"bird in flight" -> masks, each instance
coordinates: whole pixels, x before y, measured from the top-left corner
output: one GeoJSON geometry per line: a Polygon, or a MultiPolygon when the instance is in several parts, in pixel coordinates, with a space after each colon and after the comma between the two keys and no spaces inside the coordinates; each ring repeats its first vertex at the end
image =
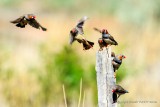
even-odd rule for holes
{"type": "Polygon", "coordinates": [[[93,47],[94,43],[94,42],[89,41],[85,39],[81,39],[75,38],[76,41],[83,44],[83,50],[88,50],[93,47]]]}
{"type": "Polygon", "coordinates": [[[15,20],[14,20],[10,22],[17,25],[15,26],[22,28],[26,28],[24,27],[28,24],[33,27],[39,29],[40,29],[40,28],[44,31],[48,30],[42,26],[41,25],[39,22],[37,22],[36,18],[35,20],[36,16],[32,14],[27,14],[25,15],[24,15],[20,17],[15,20]]]}
{"type": "MultiPolygon", "coordinates": [[[[72,44],[75,40],[75,38],[79,35],[77,34],[83,35],[84,34],[83,27],[83,26],[85,22],[88,18],[89,17],[85,16],[84,17],[80,19],[76,25],[77,26],[73,28],[70,32],[70,41],[69,39],[70,42],[68,43],[72,44]]],[[[84,40],[84,37],[83,38],[84,40]]]]}
{"type": "Polygon", "coordinates": [[[76,25],[77,26],[73,28],[70,32],[69,44],[70,42],[71,46],[73,42],[76,41],[83,44],[83,50],[87,50],[93,47],[94,43],[94,42],[89,41],[85,39],[82,35],[84,34],[83,27],[85,22],[88,18],[89,17],[85,16],[81,18],[76,25]],[[76,36],[81,35],[81,39],[79,36],[79,38],[76,36]]]}

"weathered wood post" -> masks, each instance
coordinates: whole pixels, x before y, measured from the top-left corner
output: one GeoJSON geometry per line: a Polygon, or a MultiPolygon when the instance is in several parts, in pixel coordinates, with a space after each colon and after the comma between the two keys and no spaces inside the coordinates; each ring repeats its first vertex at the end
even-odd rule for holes
{"type": "Polygon", "coordinates": [[[113,94],[112,91],[113,87],[116,83],[116,79],[114,77],[114,73],[112,64],[111,51],[111,47],[107,48],[105,48],[101,51],[98,51],[96,55],[96,68],[97,80],[98,96],[98,107],[117,107],[117,104],[115,103],[113,103],[112,94],[113,94]]]}

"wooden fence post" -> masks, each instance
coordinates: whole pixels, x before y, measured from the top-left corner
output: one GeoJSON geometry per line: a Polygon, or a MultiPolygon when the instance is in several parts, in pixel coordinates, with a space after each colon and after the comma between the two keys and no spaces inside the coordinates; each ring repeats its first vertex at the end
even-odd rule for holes
{"type": "Polygon", "coordinates": [[[98,96],[98,107],[117,107],[117,103],[113,103],[112,95],[112,93],[113,95],[112,90],[116,83],[116,79],[114,77],[114,73],[112,64],[111,51],[111,47],[107,48],[105,48],[101,51],[98,51],[96,55],[96,70],[97,80],[98,96]]]}

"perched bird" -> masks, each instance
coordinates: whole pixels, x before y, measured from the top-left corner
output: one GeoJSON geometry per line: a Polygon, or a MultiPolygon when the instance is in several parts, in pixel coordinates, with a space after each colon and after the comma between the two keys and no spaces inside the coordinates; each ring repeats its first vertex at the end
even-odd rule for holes
{"type": "Polygon", "coordinates": [[[41,28],[43,31],[46,31],[47,29],[41,26],[40,23],[37,22],[35,18],[36,18],[36,16],[32,14],[27,14],[23,16],[22,16],[17,19],[13,21],[10,22],[17,25],[15,26],[22,28],[26,28],[24,27],[28,24],[33,27],[39,29],[41,28]]]}
{"type": "Polygon", "coordinates": [[[100,39],[99,37],[98,42],[100,48],[99,51],[102,51],[103,49],[103,47],[107,47],[108,45],[101,37],[100,39]]]}
{"type": "Polygon", "coordinates": [[[78,42],[83,44],[83,50],[87,50],[93,47],[94,43],[94,42],[89,41],[85,39],[81,39],[75,38],[76,42],[77,40],[78,42]]]}
{"type": "Polygon", "coordinates": [[[115,55],[117,56],[113,55],[114,57],[112,61],[113,69],[114,67],[114,72],[119,69],[119,68],[122,63],[122,59],[123,59],[127,57],[121,54],[117,55],[115,55]]]}
{"type": "Polygon", "coordinates": [[[130,93],[128,91],[123,88],[119,85],[115,85],[114,89],[112,91],[113,93],[118,95],[117,99],[115,95],[113,96],[114,98],[113,99],[113,103],[116,103],[119,97],[124,94],[126,93],[130,93]]]}
{"type": "Polygon", "coordinates": [[[118,45],[118,44],[114,38],[112,38],[114,37],[110,35],[106,29],[103,29],[102,31],[97,28],[94,28],[95,31],[97,31],[102,34],[102,38],[106,43],[108,45],[118,45]]]}
{"type": "Polygon", "coordinates": [[[75,40],[75,38],[79,35],[77,34],[83,35],[84,34],[83,30],[83,26],[85,22],[88,18],[89,17],[85,16],[81,19],[80,19],[75,28],[73,28],[70,32],[70,44],[72,44],[75,40]]]}

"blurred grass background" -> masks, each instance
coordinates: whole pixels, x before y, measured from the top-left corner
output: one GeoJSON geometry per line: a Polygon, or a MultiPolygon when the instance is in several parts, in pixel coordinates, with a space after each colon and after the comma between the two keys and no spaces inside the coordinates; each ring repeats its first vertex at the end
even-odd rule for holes
{"type": "Polygon", "coordinates": [[[79,94],[79,89],[80,79],[83,78],[83,89],[86,93],[85,106],[90,107],[97,107],[97,101],[96,77],[95,66],[95,55],[98,49],[97,40],[101,35],[91,29],[94,27],[103,28],[107,28],[111,35],[119,42],[119,46],[113,47],[111,48],[117,54],[121,53],[127,56],[122,65],[117,73],[117,82],[130,92],[122,97],[118,101],[155,101],[158,103],[134,103],[118,104],[119,107],[160,107],[160,96],[159,92],[160,84],[160,73],[159,69],[160,63],[159,61],[160,57],[160,46],[159,42],[160,38],[160,23],[159,25],[160,17],[160,0],[149,1],[143,0],[138,1],[134,0],[125,0],[121,1],[117,0],[82,0],[80,1],[70,0],[0,0],[0,11],[1,15],[0,20],[0,79],[0,107],[64,107],[62,84],[65,84],[68,105],[72,107],[77,106],[79,94]],[[83,51],[82,46],[75,42],[72,46],[68,45],[69,32],[75,25],[78,20],[86,14],[90,19],[85,24],[84,29],[86,38],[95,42],[94,49],[87,51],[83,51]],[[28,26],[24,29],[17,28],[8,21],[10,21],[15,19],[22,15],[28,13],[32,13],[36,15],[39,22],[49,30],[46,32],[41,31],[28,26]]]}

